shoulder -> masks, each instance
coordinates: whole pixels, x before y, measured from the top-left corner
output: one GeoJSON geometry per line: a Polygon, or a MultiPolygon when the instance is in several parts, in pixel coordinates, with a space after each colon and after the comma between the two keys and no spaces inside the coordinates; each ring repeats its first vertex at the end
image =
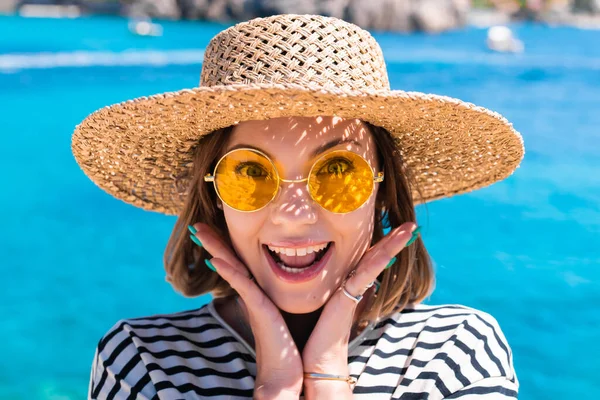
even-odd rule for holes
{"type": "Polygon", "coordinates": [[[150,358],[167,356],[179,342],[192,340],[191,335],[221,327],[204,306],[198,309],[170,314],[162,314],[139,318],[123,319],[114,324],[102,337],[99,341],[95,352],[90,379],[89,392],[89,398],[96,399],[117,396],[128,396],[135,393],[138,399],[152,398],[155,394],[155,389],[152,384],[149,372],[150,358]]]}
{"type": "Polygon", "coordinates": [[[513,364],[512,350],[497,320],[491,315],[483,311],[457,304],[433,305],[411,305],[382,321],[376,326],[381,329],[378,347],[389,354],[396,352],[407,356],[405,375],[402,385],[422,388],[427,386],[426,381],[433,384],[432,390],[437,390],[444,398],[453,393],[482,384],[486,385],[491,382],[502,381],[511,393],[518,390],[518,382],[513,364]]]}
{"type": "Polygon", "coordinates": [[[395,325],[414,326],[421,326],[426,329],[431,329],[432,326],[449,329],[465,329],[474,333],[476,332],[482,335],[496,337],[505,341],[498,322],[491,314],[477,309],[462,305],[456,304],[434,305],[416,304],[407,307],[390,318],[395,321],[395,325]]]}
{"type": "MultiPolygon", "coordinates": [[[[459,349],[470,358],[488,361],[484,364],[492,375],[513,377],[512,356],[512,351],[504,334],[496,318],[486,312],[459,304],[431,305],[418,304],[406,308],[394,316],[394,326],[403,326],[415,332],[419,332],[423,343],[434,343],[441,346],[450,344],[459,349]]],[[[484,375],[483,367],[479,370],[484,375]]]]}
{"type": "Polygon", "coordinates": [[[121,351],[143,342],[147,343],[151,342],[165,344],[169,338],[176,339],[181,335],[188,333],[198,333],[221,327],[208,311],[206,305],[198,309],[169,314],[160,314],[144,317],[125,319],[121,320],[114,324],[100,340],[97,349],[99,354],[108,357],[114,356],[121,351]]]}
{"type": "Polygon", "coordinates": [[[384,325],[394,328],[404,328],[414,330],[422,329],[432,331],[454,331],[458,329],[469,331],[479,336],[492,336],[504,342],[505,340],[497,320],[493,316],[486,312],[473,308],[457,304],[435,305],[416,304],[408,306],[402,310],[381,321],[379,325],[384,325]]]}

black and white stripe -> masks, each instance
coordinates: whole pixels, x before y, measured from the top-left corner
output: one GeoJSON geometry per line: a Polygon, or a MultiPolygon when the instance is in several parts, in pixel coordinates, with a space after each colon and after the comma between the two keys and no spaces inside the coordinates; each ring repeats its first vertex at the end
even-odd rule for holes
{"type": "MultiPolygon", "coordinates": [[[[431,306],[420,304],[405,309],[384,320],[372,324],[358,337],[349,344],[349,373],[358,379],[353,398],[375,400],[442,399],[480,400],[487,399],[516,399],[519,385],[514,369],[511,350],[496,320],[487,313],[459,305],[431,306]]],[[[202,308],[181,313],[118,321],[99,342],[93,362],[88,399],[239,399],[252,397],[256,367],[254,350],[224,322],[210,303],[202,308]]]]}

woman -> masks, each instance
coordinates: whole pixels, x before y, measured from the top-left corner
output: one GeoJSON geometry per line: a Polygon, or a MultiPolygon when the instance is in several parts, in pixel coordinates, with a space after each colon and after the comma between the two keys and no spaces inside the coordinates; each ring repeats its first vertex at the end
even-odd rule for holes
{"type": "Polygon", "coordinates": [[[382,51],[369,33],[339,19],[308,15],[280,15],[240,23],[214,36],[206,50],[199,88],[133,100],[97,111],[76,128],[72,147],[79,165],[94,182],[117,198],[145,209],[179,216],[164,256],[168,282],[186,297],[212,292],[214,301],[196,310],[120,321],[98,342],[90,383],[89,398],[188,399],[203,398],[314,399],[370,399],[517,398],[518,383],[509,346],[493,316],[461,305],[427,306],[419,303],[433,290],[433,271],[416,223],[414,204],[477,189],[509,176],[522,160],[522,137],[500,115],[451,98],[390,90],[382,51]]]}

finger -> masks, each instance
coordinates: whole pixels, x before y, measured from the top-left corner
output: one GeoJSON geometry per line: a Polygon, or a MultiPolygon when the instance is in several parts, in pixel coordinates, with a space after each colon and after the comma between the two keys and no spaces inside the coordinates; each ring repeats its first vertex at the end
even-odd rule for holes
{"type": "Polygon", "coordinates": [[[230,265],[240,269],[247,269],[238,258],[229,245],[224,242],[214,231],[214,230],[207,225],[202,223],[198,223],[193,225],[196,230],[194,235],[201,243],[203,248],[215,258],[222,259],[230,265]]]}
{"type": "Polygon", "coordinates": [[[212,258],[210,261],[217,271],[220,276],[230,284],[230,285],[243,299],[245,304],[251,305],[249,308],[260,310],[264,309],[264,307],[275,307],[257,283],[247,268],[241,269],[231,265],[225,260],[218,258],[212,258]]]}
{"type": "Polygon", "coordinates": [[[248,270],[246,268],[242,269],[233,266],[223,259],[219,258],[213,258],[209,261],[215,268],[217,272],[236,292],[250,303],[254,303],[262,295],[262,291],[258,287],[248,270]]]}
{"type": "Polygon", "coordinates": [[[416,229],[417,225],[411,222],[406,223],[395,229],[387,236],[370,249],[361,260],[355,270],[355,274],[348,279],[344,286],[347,292],[354,296],[362,295],[376,278],[403,249],[412,237],[412,233],[416,229]]]}
{"type": "Polygon", "coordinates": [[[276,311],[273,304],[269,300],[246,268],[242,269],[232,266],[222,259],[216,258],[209,260],[222,278],[227,281],[232,288],[237,292],[243,301],[247,314],[252,318],[256,311],[263,312],[268,314],[276,311]]]}
{"type": "Polygon", "coordinates": [[[282,329],[287,329],[281,314],[275,305],[270,300],[258,285],[254,279],[250,277],[248,270],[241,270],[228,264],[224,259],[214,258],[209,260],[222,278],[227,281],[232,288],[239,294],[243,311],[247,316],[252,330],[255,335],[258,334],[268,343],[277,343],[282,340],[287,345],[292,345],[291,336],[281,337],[282,329]],[[270,321],[266,324],[265,325],[265,321],[270,321]]]}

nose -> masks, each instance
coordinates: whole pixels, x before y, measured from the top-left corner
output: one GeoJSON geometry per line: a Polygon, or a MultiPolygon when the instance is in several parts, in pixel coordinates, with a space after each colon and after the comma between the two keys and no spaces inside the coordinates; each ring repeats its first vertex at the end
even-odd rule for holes
{"type": "Polygon", "coordinates": [[[273,201],[273,205],[271,215],[272,222],[277,225],[286,224],[294,224],[299,225],[314,224],[317,220],[317,206],[310,195],[305,181],[303,182],[282,182],[278,193],[276,197],[273,201]]]}

